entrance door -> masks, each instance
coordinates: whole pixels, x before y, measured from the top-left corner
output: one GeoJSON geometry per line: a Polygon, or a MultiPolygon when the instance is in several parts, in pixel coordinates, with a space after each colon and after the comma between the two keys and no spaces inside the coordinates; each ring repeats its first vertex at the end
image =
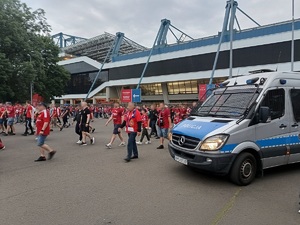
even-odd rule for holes
{"type": "Polygon", "coordinates": [[[289,134],[291,125],[290,122],[290,116],[287,109],[289,107],[289,103],[290,102],[286,101],[287,95],[286,90],[282,88],[278,89],[269,89],[266,93],[264,98],[260,106],[265,106],[270,108],[270,117],[268,123],[258,123],[256,126],[256,142],[261,148],[263,159],[263,168],[267,168],[286,164],[288,163],[289,155],[288,156],[289,140],[289,134]]]}

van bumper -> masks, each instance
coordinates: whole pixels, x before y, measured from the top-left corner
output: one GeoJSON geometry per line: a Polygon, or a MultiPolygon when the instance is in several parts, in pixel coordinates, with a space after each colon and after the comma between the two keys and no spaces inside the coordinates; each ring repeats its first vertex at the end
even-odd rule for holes
{"type": "Polygon", "coordinates": [[[169,146],[168,146],[170,154],[174,160],[176,155],[178,157],[187,160],[187,166],[188,166],[199,169],[200,170],[210,172],[221,175],[227,175],[230,171],[232,165],[237,155],[238,154],[226,153],[227,154],[223,153],[212,154],[199,152],[187,151],[180,149],[177,148],[170,143],[169,142],[169,146]]]}

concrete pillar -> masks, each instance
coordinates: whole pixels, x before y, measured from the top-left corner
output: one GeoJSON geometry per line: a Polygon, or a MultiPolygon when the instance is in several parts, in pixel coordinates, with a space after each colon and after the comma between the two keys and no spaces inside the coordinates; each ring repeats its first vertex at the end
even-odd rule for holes
{"type": "Polygon", "coordinates": [[[97,102],[95,97],[93,97],[93,104],[96,104],[97,102]]]}
{"type": "Polygon", "coordinates": [[[60,105],[63,105],[64,104],[64,100],[62,98],[60,101],[60,105]]]}
{"type": "Polygon", "coordinates": [[[106,101],[109,102],[110,96],[110,87],[106,87],[106,101]]]}
{"type": "Polygon", "coordinates": [[[51,104],[55,105],[53,104],[55,104],[55,100],[51,100],[51,104]]]}
{"type": "Polygon", "coordinates": [[[168,94],[167,83],[161,83],[163,95],[163,100],[165,104],[169,104],[170,102],[169,101],[168,94]]]}
{"type": "Polygon", "coordinates": [[[70,99],[70,104],[73,105],[74,105],[74,100],[72,99],[70,99]]]}

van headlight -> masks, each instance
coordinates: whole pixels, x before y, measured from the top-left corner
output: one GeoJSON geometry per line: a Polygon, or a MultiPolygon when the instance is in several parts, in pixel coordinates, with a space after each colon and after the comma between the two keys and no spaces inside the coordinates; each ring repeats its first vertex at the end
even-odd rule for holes
{"type": "Polygon", "coordinates": [[[214,151],[218,150],[223,147],[226,142],[228,139],[229,135],[225,134],[221,134],[217,135],[209,137],[203,141],[200,147],[200,150],[205,151],[214,151]]]}

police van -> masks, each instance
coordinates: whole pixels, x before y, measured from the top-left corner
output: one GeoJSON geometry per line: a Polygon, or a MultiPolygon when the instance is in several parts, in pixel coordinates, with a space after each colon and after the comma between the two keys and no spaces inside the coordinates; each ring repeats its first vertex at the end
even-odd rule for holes
{"type": "Polygon", "coordinates": [[[292,72],[268,72],[256,73],[230,79],[222,83],[219,88],[214,89],[211,94],[204,103],[195,108],[191,116],[174,127],[169,144],[170,155],[178,162],[190,167],[223,175],[229,175],[231,181],[238,185],[249,185],[257,175],[262,175],[264,169],[289,164],[300,162],[300,73],[292,72]]]}

